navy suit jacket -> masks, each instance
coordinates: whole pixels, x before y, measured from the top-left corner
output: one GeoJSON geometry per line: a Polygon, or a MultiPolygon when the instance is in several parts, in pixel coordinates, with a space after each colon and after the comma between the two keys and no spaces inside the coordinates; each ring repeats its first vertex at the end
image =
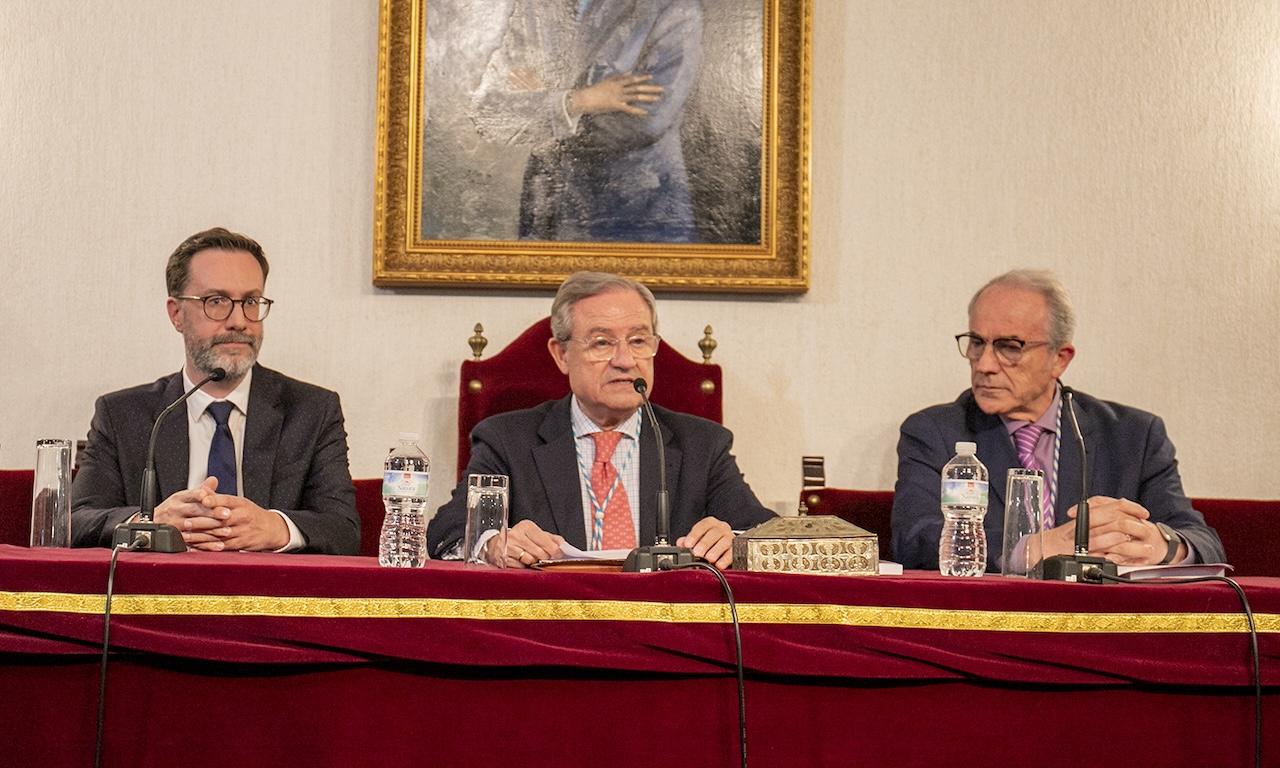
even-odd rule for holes
{"type": "MultiPolygon", "coordinates": [[[[485,419],[472,431],[472,454],[462,481],[428,526],[428,545],[433,557],[441,557],[463,538],[465,525],[466,474],[505,474],[510,478],[509,525],[529,519],[545,531],[563,536],[568,543],[585,550],[587,542],[578,463],[570,416],[570,396],[529,409],[499,414],[485,419]]],[[[775,513],[761,505],[747,484],[731,452],[732,433],[715,422],[653,406],[663,433],[671,507],[671,542],[686,534],[698,520],[711,515],[730,524],[735,529],[745,529],[773,517],[775,513]]],[[[656,502],[659,483],[656,440],[647,422],[640,431],[639,544],[650,545],[656,536],[656,502]]]]}
{"type": "MultiPolygon", "coordinates": [[[[348,464],[348,451],[342,411],[337,393],[289,378],[263,366],[254,366],[241,460],[241,494],[266,509],[276,509],[288,515],[307,540],[303,551],[336,554],[357,554],[359,546],[359,522],[348,464]]],[[[74,546],[110,546],[114,527],[138,512],[142,476],[152,424],[161,411],[184,393],[181,371],[148,384],[103,395],[98,400],[72,489],[72,530],[74,546]]],[[[157,437],[156,461],[161,500],[187,487],[189,442],[185,410],[180,408],[165,420],[157,437]]]]}
{"type": "MultiPolygon", "coordinates": [[[[953,403],[933,406],[910,416],[902,424],[898,446],[899,466],[892,513],[893,550],[895,559],[908,569],[937,569],[939,543],[943,519],[940,510],[941,468],[952,458],[956,441],[976,442],[978,456],[990,473],[989,504],[984,523],[987,540],[987,570],[998,570],[1003,531],[1005,480],[1009,468],[1021,466],[1006,428],[998,416],[983,414],[968,389],[953,403]]],[[[1221,540],[1183,493],[1173,446],[1159,417],[1147,412],[1095,398],[1077,391],[1074,400],[1089,459],[1089,494],[1135,500],[1150,512],[1152,522],[1163,522],[1179,532],[1193,546],[1199,562],[1225,562],[1221,540]]],[[[1068,523],[1067,510],[1080,501],[1081,456],[1068,416],[1064,412],[1055,511],[1056,525],[1068,523]]]]}

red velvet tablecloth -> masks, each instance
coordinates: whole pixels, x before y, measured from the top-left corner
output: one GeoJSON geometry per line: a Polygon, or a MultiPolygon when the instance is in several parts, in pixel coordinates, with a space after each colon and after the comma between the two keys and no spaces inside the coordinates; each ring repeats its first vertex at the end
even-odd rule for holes
{"type": "MultiPolygon", "coordinates": [[[[649,764],[655,741],[698,761],[732,765],[736,757],[732,635],[718,582],[705,572],[638,574],[505,571],[435,563],[423,569],[381,569],[371,558],[193,553],[121,553],[115,581],[108,739],[116,765],[159,764],[326,764],[487,764],[518,756],[526,765],[649,764]],[[138,739],[133,714],[146,714],[152,735],[138,739]]],[[[1249,758],[1252,734],[1248,640],[1237,597],[1226,585],[1072,585],[999,578],[957,579],[928,574],[858,578],[728,573],[742,623],[754,764],[929,764],[958,757],[973,733],[991,756],[1064,765],[1096,754],[1092,740],[1124,739],[1143,748],[1128,764],[1230,765],[1249,758]],[[1084,722],[1097,736],[1084,740],[1062,726],[1027,732],[1030,725],[1084,722]]],[[[44,765],[82,764],[91,729],[109,552],[105,550],[37,550],[0,545],[0,742],[33,758],[42,740],[22,724],[71,720],[68,739],[40,759],[44,765]]],[[[1279,684],[1280,579],[1242,579],[1258,620],[1264,683],[1279,684]]],[[[1267,712],[1280,716],[1276,695],[1267,693],[1267,712]]]]}

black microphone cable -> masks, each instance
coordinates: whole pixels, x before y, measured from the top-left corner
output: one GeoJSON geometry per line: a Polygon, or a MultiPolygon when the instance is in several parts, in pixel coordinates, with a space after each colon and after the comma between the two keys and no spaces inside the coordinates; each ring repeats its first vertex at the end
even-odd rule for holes
{"type": "Polygon", "coordinates": [[[1230,586],[1235,592],[1241,604],[1249,632],[1254,698],[1254,765],[1258,768],[1262,767],[1262,742],[1263,732],[1262,691],[1257,630],[1254,615],[1244,590],[1234,579],[1226,576],[1208,576],[1179,578],[1135,579],[1107,574],[1095,566],[1087,566],[1086,570],[1093,569],[1095,573],[1089,574],[1101,580],[1119,583],[1141,585],[1170,584],[1175,585],[1208,582],[1221,582],[1230,586]]]}
{"type": "Polygon", "coordinates": [[[735,643],[739,729],[740,752],[742,768],[747,768],[747,733],[744,667],[740,625],[732,590],[725,577],[719,569],[709,563],[698,561],[682,564],[675,564],[668,561],[659,562],[659,570],[676,570],[692,568],[702,569],[710,572],[718,579],[730,610],[735,643]]]}
{"type": "Polygon", "coordinates": [[[94,768],[100,768],[101,762],[105,709],[110,617],[116,567],[118,555],[122,550],[130,550],[143,546],[145,539],[137,539],[128,544],[119,544],[112,548],[105,598],[104,615],[104,629],[101,658],[95,745],[94,768]]]}

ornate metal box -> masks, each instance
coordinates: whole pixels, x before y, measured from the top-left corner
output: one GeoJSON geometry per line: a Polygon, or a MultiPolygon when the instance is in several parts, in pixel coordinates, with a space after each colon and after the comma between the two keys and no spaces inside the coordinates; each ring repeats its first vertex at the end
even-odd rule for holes
{"type": "Polygon", "coordinates": [[[877,535],[836,517],[823,515],[801,517],[779,517],[764,523],[738,536],[733,543],[733,568],[757,572],[782,572],[845,575],[879,575],[877,535]]]}

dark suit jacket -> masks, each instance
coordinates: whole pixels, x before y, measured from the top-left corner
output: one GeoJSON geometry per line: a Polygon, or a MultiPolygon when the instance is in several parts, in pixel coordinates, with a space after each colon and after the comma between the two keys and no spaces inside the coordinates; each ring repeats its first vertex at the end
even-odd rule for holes
{"type": "MultiPolygon", "coordinates": [[[[510,479],[509,524],[530,519],[545,531],[561,535],[572,545],[586,550],[587,542],[579,473],[570,415],[570,396],[529,409],[495,415],[479,423],[472,433],[472,455],[462,482],[428,525],[428,545],[433,557],[440,557],[461,540],[465,529],[466,474],[506,474],[510,479]]],[[[761,505],[745,481],[731,452],[732,433],[714,422],[654,406],[663,433],[671,507],[671,542],[686,534],[698,520],[710,515],[728,523],[735,529],[745,529],[773,517],[775,513],[761,505]]],[[[658,488],[657,444],[647,422],[640,432],[640,504],[639,544],[652,544],[656,534],[656,500],[658,488]]]]}
{"type": "MultiPolygon", "coordinates": [[[[267,509],[276,509],[288,515],[308,541],[302,551],[356,555],[359,545],[359,522],[348,464],[348,447],[338,394],[288,377],[259,365],[254,367],[241,461],[242,495],[267,509]]],[[[110,546],[113,529],[138,511],[140,488],[152,424],[161,411],[184,393],[181,372],[144,385],[104,395],[97,400],[86,446],[81,453],[72,492],[73,546],[110,546]]],[[[161,500],[188,486],[188,427],[183,408],[164,421],[157,438],[156,460],[161,500]]]]}
{"type": "MultiPolygon", "coordinates": [[[[956,441],[976,442],[977,455],[990,472],[989,505],[985,520],[988,570],[998,570],[1003,530],[1005,479],[1009,468],[1020,466],[1013,444],[1000,417],[982,413],[969,390],[952,403],[931,407],[908,417],[902,425],[898,447],[899,466],[892,513],[893,556],[906,568],[937,569],[942,520],[940,509],[941,469],[953,455],[956,441]]],[[[1089,494],[1131,499],[1149,510],[1152,522],[1163,522],[1178,531],[1193,546],[1200,562],[1224,562],[1226,557],[1218,535],[1192,507],[1181,486],[1174,450],[1161,419],[1152,414],[1076,392],[1074,400],[1089,459],[1089,494]]],[[[1070,521],[1065,512],[1080,500],[1081,457],[1068,414],[1064,413],[1055,514],[1056,525],[1070,521]]]]}

